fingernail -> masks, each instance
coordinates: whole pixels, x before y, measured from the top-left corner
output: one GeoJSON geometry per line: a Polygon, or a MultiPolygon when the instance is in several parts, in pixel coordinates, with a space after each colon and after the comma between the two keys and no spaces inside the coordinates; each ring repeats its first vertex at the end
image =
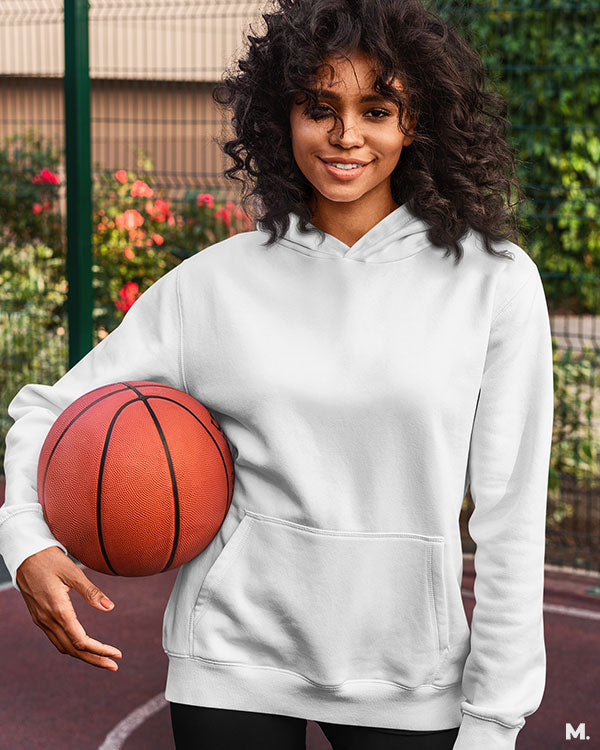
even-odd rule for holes
{"type": "Polygon", "coordinates": [[[112,602],[105,597],[100,598],[100,602],[104,608],[109,609],[110,609],[115,606],[112,602]]]}

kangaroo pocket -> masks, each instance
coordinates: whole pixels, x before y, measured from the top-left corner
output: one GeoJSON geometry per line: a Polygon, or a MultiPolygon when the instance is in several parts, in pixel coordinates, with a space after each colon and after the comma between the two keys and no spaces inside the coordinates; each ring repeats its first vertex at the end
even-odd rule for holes
{"type": "Polygon", "coordinates": [[[388,680],[410,688],[433,681],[448,645],[448,627],[443,569],[444,537],[409,533],[344,531],[321,529],[245,510],[245,514],[205,577],[194,606],[192,629],[192,655],[214,661],[286,670],[325,686],[335,686],[347,680],[388,680]]]}

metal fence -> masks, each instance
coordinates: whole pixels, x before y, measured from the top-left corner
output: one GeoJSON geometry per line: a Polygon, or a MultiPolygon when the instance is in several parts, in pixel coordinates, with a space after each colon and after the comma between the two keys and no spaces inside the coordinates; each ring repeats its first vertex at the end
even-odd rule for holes
{"type": "MultiPolygon", "coordinates": [[[[466,0],[462,3],[432,2],[428,5],[452,21],[481,54],[491,83],[507,97],[512,127],[510,137],[519,155],[519,180],[529,199],[521,211],[520,245],[530,254],[542,272],[551,315],[554,346],[556,405],[548,507],[546,562],[596,570],[600,568],[599,420],[596,400],[598,287],[600,244],[600,125],[597,118],[600,104],[600,5],[596,2],[535,2],[531,0],[466,0]]],[[[93,166],[94,328],[95,342],[112,330],[135,295],[187,255],[238,230],[247,229],[235,189],[223,179],[226,162],[215,141],[229,126],[216,115],[210,95],[212,87],[244,41],[249,21],[261,29],[261,3],[184,0],[93,0],[89,7],[91,102],[91,150],[93,166]],[[143,213],[146,219],[142,233],[137,222],[143,213]]],[[[0,433],[2,456],[10,420],[5,407],[25,382],[54,383],[66,370],[65,259],[63,3],[56,0],[3,0],[0,4],[0,136],[5,138],[0,151],[0,261],[2,310],[0,320],[0,433]]],[[[473,502],[467,495],[461,520],[466,551],[474,549],[466,524],[473,502]]]]}

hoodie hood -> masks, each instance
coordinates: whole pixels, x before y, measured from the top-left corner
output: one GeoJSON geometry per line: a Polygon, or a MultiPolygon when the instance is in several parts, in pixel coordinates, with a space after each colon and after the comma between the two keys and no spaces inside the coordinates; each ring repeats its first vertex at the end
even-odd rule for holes
{"type": "MultiPolygon", "coordinates": [[[[312,228],[309,232],[302,232],[299,227],[299,215],[290,211],[290,227],[280,241],[281,244],[304,254],[329,258],[340,258],[362,262],[392,262],[408,257],[422,250],[431,244],[427,237],[429,225],[411,212],[405,202],[390,213],[370,229],[353,245],[349,246],[337,238],[327,233],[322,241],[316,227],[309,223],[307,227],[312,228]]],[[[260,231],[265,231],[259,221],[256,225],[260,231]]]]}

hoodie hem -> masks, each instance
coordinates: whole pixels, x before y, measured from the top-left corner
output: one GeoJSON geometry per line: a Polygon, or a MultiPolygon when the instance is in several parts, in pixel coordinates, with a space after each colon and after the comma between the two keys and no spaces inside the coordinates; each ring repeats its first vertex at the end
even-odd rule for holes
{"type": "Polygon", "coordinates": [[[283,715],[314,721],[381,728],[430,731],[454,728],[461,724],[461,702],[464,698],[460,682],[439,687],[428,685],[410,689],[403,688],[386,681],[362,680],[351,680],[339,687],[327,688],[305,680],[294,674],[269,667],[256,667],[238,664],[212,662],[196,657],[176,655],[166,652],[169,659],[165,696],[167,701],[192,705],[283,715]]]}

